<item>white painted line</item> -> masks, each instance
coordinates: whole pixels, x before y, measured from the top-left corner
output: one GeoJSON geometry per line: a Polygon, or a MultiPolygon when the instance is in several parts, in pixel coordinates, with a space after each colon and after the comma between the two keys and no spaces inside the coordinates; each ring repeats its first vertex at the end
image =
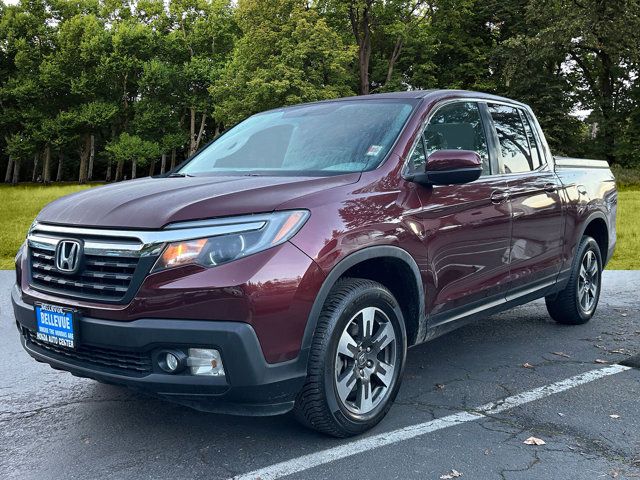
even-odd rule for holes
{"type": "Polygon", "coordinates": [[[297,473],[344,458],[385,446],[414,438],[432,432],[464,423],[484,418],[488,415],[496,414],[594,381],[605,377],[623,372],[631,368],[617,364],[605,368],[593,370],[547,385],[480,406],[470,412],[460,412],[430,421],[375,435],[314,453],[302,456],[234,477],[233,480],[273,480],[297,473]]]}

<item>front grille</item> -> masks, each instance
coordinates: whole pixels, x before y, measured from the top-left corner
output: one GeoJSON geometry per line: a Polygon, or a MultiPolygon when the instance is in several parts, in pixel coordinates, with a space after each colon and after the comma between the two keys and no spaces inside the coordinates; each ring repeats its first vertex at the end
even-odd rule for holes
{"type": "Polygon", "coordinates": [[[27,329],[26,334],[27,341],[31,344],[55,355],[74,361],[81,363],[87,363],[109,369],[128,373],[141,376],[152,372],[152,365],[150,355],[141,353],[96,347],[84,345],[80,345],[75,349],[69,349],[46,343],[38,340],[35,333],[27,329]]]}
{"type": "Polygon", "coordinates": [[[30,246],[31,283],[34,288],[61,293],[71,296],[98,300],[115,301],[122,300],[129,290],[140,258],[121,256],[114,257],[85,254],[83,262],[78,272],[74,274],[67,274],[58,271],[55,265],[55,251],[34,245],[30,246]]]}

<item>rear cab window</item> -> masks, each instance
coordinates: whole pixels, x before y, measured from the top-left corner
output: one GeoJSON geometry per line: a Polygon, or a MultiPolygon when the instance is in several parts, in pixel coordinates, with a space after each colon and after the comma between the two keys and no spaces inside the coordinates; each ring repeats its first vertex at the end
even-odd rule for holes
{"type": "Polygon", "coordinates": [[[529,117],[523,109],[508,105],[487,103],[487,108],[493,122],[498,142],[500,172],[505,174],[529,172],[540,168],[544,163],[542,150],[537,139],[529,117]]]}

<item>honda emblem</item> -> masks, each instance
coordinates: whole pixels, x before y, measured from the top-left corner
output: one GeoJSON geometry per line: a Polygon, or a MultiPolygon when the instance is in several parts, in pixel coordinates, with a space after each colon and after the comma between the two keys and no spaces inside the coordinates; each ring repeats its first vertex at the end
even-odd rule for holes
{"type": "Polygon", "coordinates": [[[65,273],[76,273],[80,265],[80,261],[82,252],[82,247],[80,242],[76,240],[62,240],[56,245],[55,265],[58,270],[65,273]]]}

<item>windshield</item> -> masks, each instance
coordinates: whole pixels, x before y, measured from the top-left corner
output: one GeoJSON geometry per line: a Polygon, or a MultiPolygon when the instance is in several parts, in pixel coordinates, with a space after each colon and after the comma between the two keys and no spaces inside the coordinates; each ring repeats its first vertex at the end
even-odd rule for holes
{"type": "Polygon", "coordinates": [[[257,114],[241,122],[203,150],[178,171],[183,174],[220,173],[260,174],[271,175],[289,174],[312,175],[326,175],[361,171],[374,168],[385,158],[413,109],[414,102],[405,100],[355,100],[307,105],[257,114]]]}

